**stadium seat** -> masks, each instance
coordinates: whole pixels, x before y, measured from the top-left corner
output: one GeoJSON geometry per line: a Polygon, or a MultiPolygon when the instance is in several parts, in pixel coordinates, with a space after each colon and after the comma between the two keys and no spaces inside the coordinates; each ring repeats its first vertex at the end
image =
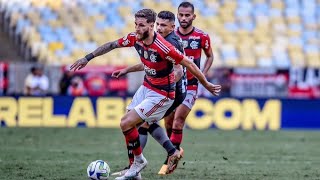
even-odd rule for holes
{"type": "MultiPolygon", "coordinates": [[[[319,32],[320,0],[301,1],[295,0],[278,1],[274,0],[240,0],[234,1],[212,0],[193,1],[197,17],[193,24],[211,35],[212,42],[216,56],[216,61],[220,66],[269,67],[308,66],[315,67],[319,65],[319,32]],[[282,51],[275,51],[273,47],[276,47],[282,51]]],[[[8,28],[12,37],[16,36],[21,38],[31,50],[41,61],[50,63],[48,59],[62,58],[57,63],[66,63],[77,56],[81,56],[91,49],[111,40],[121,37],[134,30],[134,17],[133,13],[142,8],[151,8],[157,11],[164,10],[169,10],[175,13],[180,1],[170,0],[161,1],[157,0],[125,0],[121,3],[113,0],[97,0],[93,1],[77,0],[72,1],[56,0],[33,0],[27,1],[12,0],[0,2],[5,12],[5,18],[9,20],[8,28]]],[[[127,50],[119,50],[119,52],[111,54],[106,59],[124,58],[118,61],[107,60],[103,61],[114,65],[119,64],[134,64],[139,61],[137,57],[126,56],[127,50]]]]}

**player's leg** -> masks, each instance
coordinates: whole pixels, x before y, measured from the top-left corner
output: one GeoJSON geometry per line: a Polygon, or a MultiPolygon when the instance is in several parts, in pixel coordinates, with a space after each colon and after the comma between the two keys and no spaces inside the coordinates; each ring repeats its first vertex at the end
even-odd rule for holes
{"type": "MultiPolygon", "coordinates": [[[[141,99],[143,99],[141,103],[134,107],[134,111],[133,110],[131,111],[135,112],[138,114],[140,118],[149,123],[153,123],[158,121],[163,117],[165,113],[173,103],[173,100],[170,99],[151,90],[144,87],[144,93],[145,97],[141,99]]],[[[129,170],[126,172],[125,177],[134,177],[130,175],[132,173],[134,174],[138,171],[134,170],[138,168],[134,167],[137,165],[136,160],[136,155],[135,159],[129,170]]],[[[135,154],[135,152],[133,148],[133,153],[135,154]]],[[[139,147],[141,148],[140,145],[139,143],[139,147]]]]}
{"type": "Polygon", "coordinates": [[[149,124],[145,122],[140,126],[139,126],[138,130],[140,139],[140,145],[142,148],[143,149],[144,149],[147,143],[148,139],[148,132],[149,124]]]}
{"type": "Polygon", "coordinates": [[[170,139],[177,149],[180,149],[180,145],[182,141],[183,132],[184,124],[185,126],[185,121],[193,106],[197,97],[197,91],[195,90],[188,90],[187,93],[187,95],[183,102],[176,110],[172,128],[172,133],[170,137],[170,139]]]}
{"type": "MultiPolygon", "coordinates": [[[[142,118],[136,113],[137,112],[133,109],[137,106],[142,102],[145,97],[146,89],[142,86],[141,85],[133,97],[132,101],[131,102],[127,107],[127,110],[126,115],[131,114],[133,113],[136,117],[137,114],[141,120],[142,118]],[[134,112],[131,112],[132,111],[134,112]]],[[[117,179],[125,179],[124,175],[130,168],[134,161],[133,147],[129,144],[129,142],[126,137],[126,139],[127,149],[129,161],[129,166],[128,166],[122,170],[119,171],[112,174],[113,175],[117,175],[122,177],[123,178],[118,177],[117,179]]]]}
{"type": "MultiPolygon", "coordinates": [[[[147,142],[148,134],[148,124],[144,122],[137,126],[138,127],[139,137],[140,145],[142,149],[143,150],[147,142]]],[[[131,145],[130,147],[127,141],[127,149],[128,149],[127,153],[129,161],[129,165],[120,170],[113,173],[111,174],[114,176],[122,176],[128,171],[134,160],[134,156],[131,145]]],[[[140,178],[136,178],[134,179],[138,179],[140,178]]]]}
{"type": "MultiPolygon", "coordinates": [[[[196,95],[197,91],[190,90],[192,91],[187,91],[187,94],[182,103],[182,104],[179,105],[175,111],[173,121],[172,128],[172,132],[170,138],[171,142],[173,143],[176,148],[180,150],[180,153],[183,157],[183,150],[179,148],[182,141],[182,134],[185,120],[194,104],[196,99],[196,95]]],[[[158,174],[162,175],[170,173],[174,172],[167,168],[168,166],[168,158],[167,158],[158,173],[158,174]]]]}
{"type": "Polygon", "coordinates": [[[136,127],[137,124],[142,122],[142,119],[136,111],[137,110],[132,110],[125,114],[125,115],[121,120],[120,126],[123,133],[127,142],[128,142],[128,146],[132,148],[132,151],[134,155],[134,161],[130,168],[125,174],[125,178],[132,178],[138,176],[139,172],[144,168],[146,167],[147,163],[147,161],[143,155],[141,145],[140,147],[139,135],[138,131],[136,127]]]}
{"type": "MultiPolygon", "coordinates": [[[[182,141],[182,135],[184,124],[186,118],[190,112],[190,109],[186,106],[182,104],[176,109],[176,110],[174,119],[172,133],[170,139],[170,140],[175,147],[175,149],[181,150],[180,151],[181,158],[183,155],[183,151],[180,147],[180,145],[182,141]]],[[[172,173],[175,170],[173,169],[169,169],[168,167],[168,163],[170,163],[170,161],[169,156],[168,156],[158,173],[159,175],[163,175],[172,173]]]]}
{"type": "Polygon", "coordinates": [[[167,131],[167,135],[170,139],[170,137],[172,133],[172,129],[174,117],[174,112],[171,112],[169,115],[164,118],[166,133],[167,131]]]}
{"type": "Polygon", "coordinates": [[[179,106],[176,111],[174,120],[173,124],[172,133],[170,139],[174,146],[178,149],[180,149],[181,141],[182,143],[183,134],[183,130],[185,123],[185,121],[187,117],[191,110],[190,108],[185,105],[183,104],[179,106]]]}

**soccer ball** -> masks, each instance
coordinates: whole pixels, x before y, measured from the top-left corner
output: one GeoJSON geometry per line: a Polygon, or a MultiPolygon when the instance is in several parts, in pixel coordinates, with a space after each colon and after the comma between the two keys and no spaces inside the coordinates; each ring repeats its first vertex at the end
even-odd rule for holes
{"type": "Polygon", "coordinates": [[[87,169],[87,174],[89,179],[96,180],[104,180],[108,179],[110,172],[110,168],[108,164],[102,160],[97,160],[90,163],[87,169]]]}

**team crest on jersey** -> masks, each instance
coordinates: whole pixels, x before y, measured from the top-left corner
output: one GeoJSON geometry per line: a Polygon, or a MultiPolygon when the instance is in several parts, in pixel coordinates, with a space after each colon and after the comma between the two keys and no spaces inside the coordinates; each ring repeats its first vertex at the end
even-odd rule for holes
{"type": "Polygon", "coordinates": [[[183,47],[183,48],[187,48],[188,46],[188,41],[186,40],[184,41],[182,41],[183,47]]]}
{"type": "Polygon", "coordinates": [[[148,52],[146,51],[144,51],[144,58],[147,59],[148,59],[148,52]]]}
{"type": "Polygon", "coordinates": [[[200,44],[196,41],[192,41],[190,44],[190,47],[193,49],[198,49],[198,44],[200,44]]]}
{"type": "Polygon", "coordinates": [[[156,62],[157,56],[152,53],[150,56],[151,63],[152,62],[156,62]]]}

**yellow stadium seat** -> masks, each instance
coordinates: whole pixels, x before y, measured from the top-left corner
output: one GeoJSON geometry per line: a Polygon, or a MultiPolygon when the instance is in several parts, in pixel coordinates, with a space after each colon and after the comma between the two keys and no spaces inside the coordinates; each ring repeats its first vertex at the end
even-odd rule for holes
{"type": "Polygon", "coordinates": [[[319,68],[320,66],[320,58],[319,54],[310,54],[312,55],[307,55],[307,58],[308,66],[314,68],[319,68]]]}
{"type": "Polygon", "coordinates": [[[287,22],[290,24],[300,24],[301,22],[301,18],[298,16],[291,16],[287,17],[287,22]]]}
{"type": "Polygon", "coordinates": [[[272,1],[271,3],[271,7],[275,9],[283,10],[284,8],[284,3],[281,1],[272,1]]]}
{"type": "Polygon", "coordinates": [[[48,0],[48,6],[52,8],[53,10],[57,10],[61,8],[62,6],[62,0],[48,0]]]}
{"type": "Polygon", "coordinates": [[[306,65],[304,54],[300,51],[301,52],[293,51],[289,53],[289,56],[291,60],[291,64],[295,67],[305,67],[306,65]]]}
{"type": "Polygon", "coordinates": [[[86,53],[84,50],[80,49],[75,49],[73,50],[71,55],[73,59],[78,59],[79,57],[83,57],[87,54],[86,53]]]}
{"type": "Polygon", "coordinates": [[[251,67],[249,68],[253,67],[256,67],[256,61],[254,57],[252,56],[244,56],[240,57],[239,61],[239,65],[242,67],[251,67]]]}
{"type": "Polygon", "coordinates": [[[64,44],[61,42],[51,42],[50,44],[49,42],[48,48],[50,52],[54,52],[58,50],[60,50],[64,48],[64,44]]]}
{"type": "Polygon", "coordinates": [[[151,1],[145,0],[147,1],[143,1],[142,4],[142,5],[145,9],[146,7],[154,9],[156,6],[156,2],[155,1],[151,1]]]}
{"type": "Polygon", "coordinates": [[[75,60],[74,58],[73,60],[71,56],[65,56],[67,57],[63,57],[59,59],[59,60],[62,66],[63,65],[68,65],[72,64],[75,60]]]}
{"type": "Polygon", "coordinates": [[[51,20],[49,21],[49,25],[53,28],[57,28],[62,26],[62,22],[61,21],[57,19],[58,20],[51,20]]]}
{"type": "Polygon", "coordinates": [[[237,44],[238,40],[236,36],[232,34],[228,35],[224,37],[224,42],[232,44],[237,44]]]}

